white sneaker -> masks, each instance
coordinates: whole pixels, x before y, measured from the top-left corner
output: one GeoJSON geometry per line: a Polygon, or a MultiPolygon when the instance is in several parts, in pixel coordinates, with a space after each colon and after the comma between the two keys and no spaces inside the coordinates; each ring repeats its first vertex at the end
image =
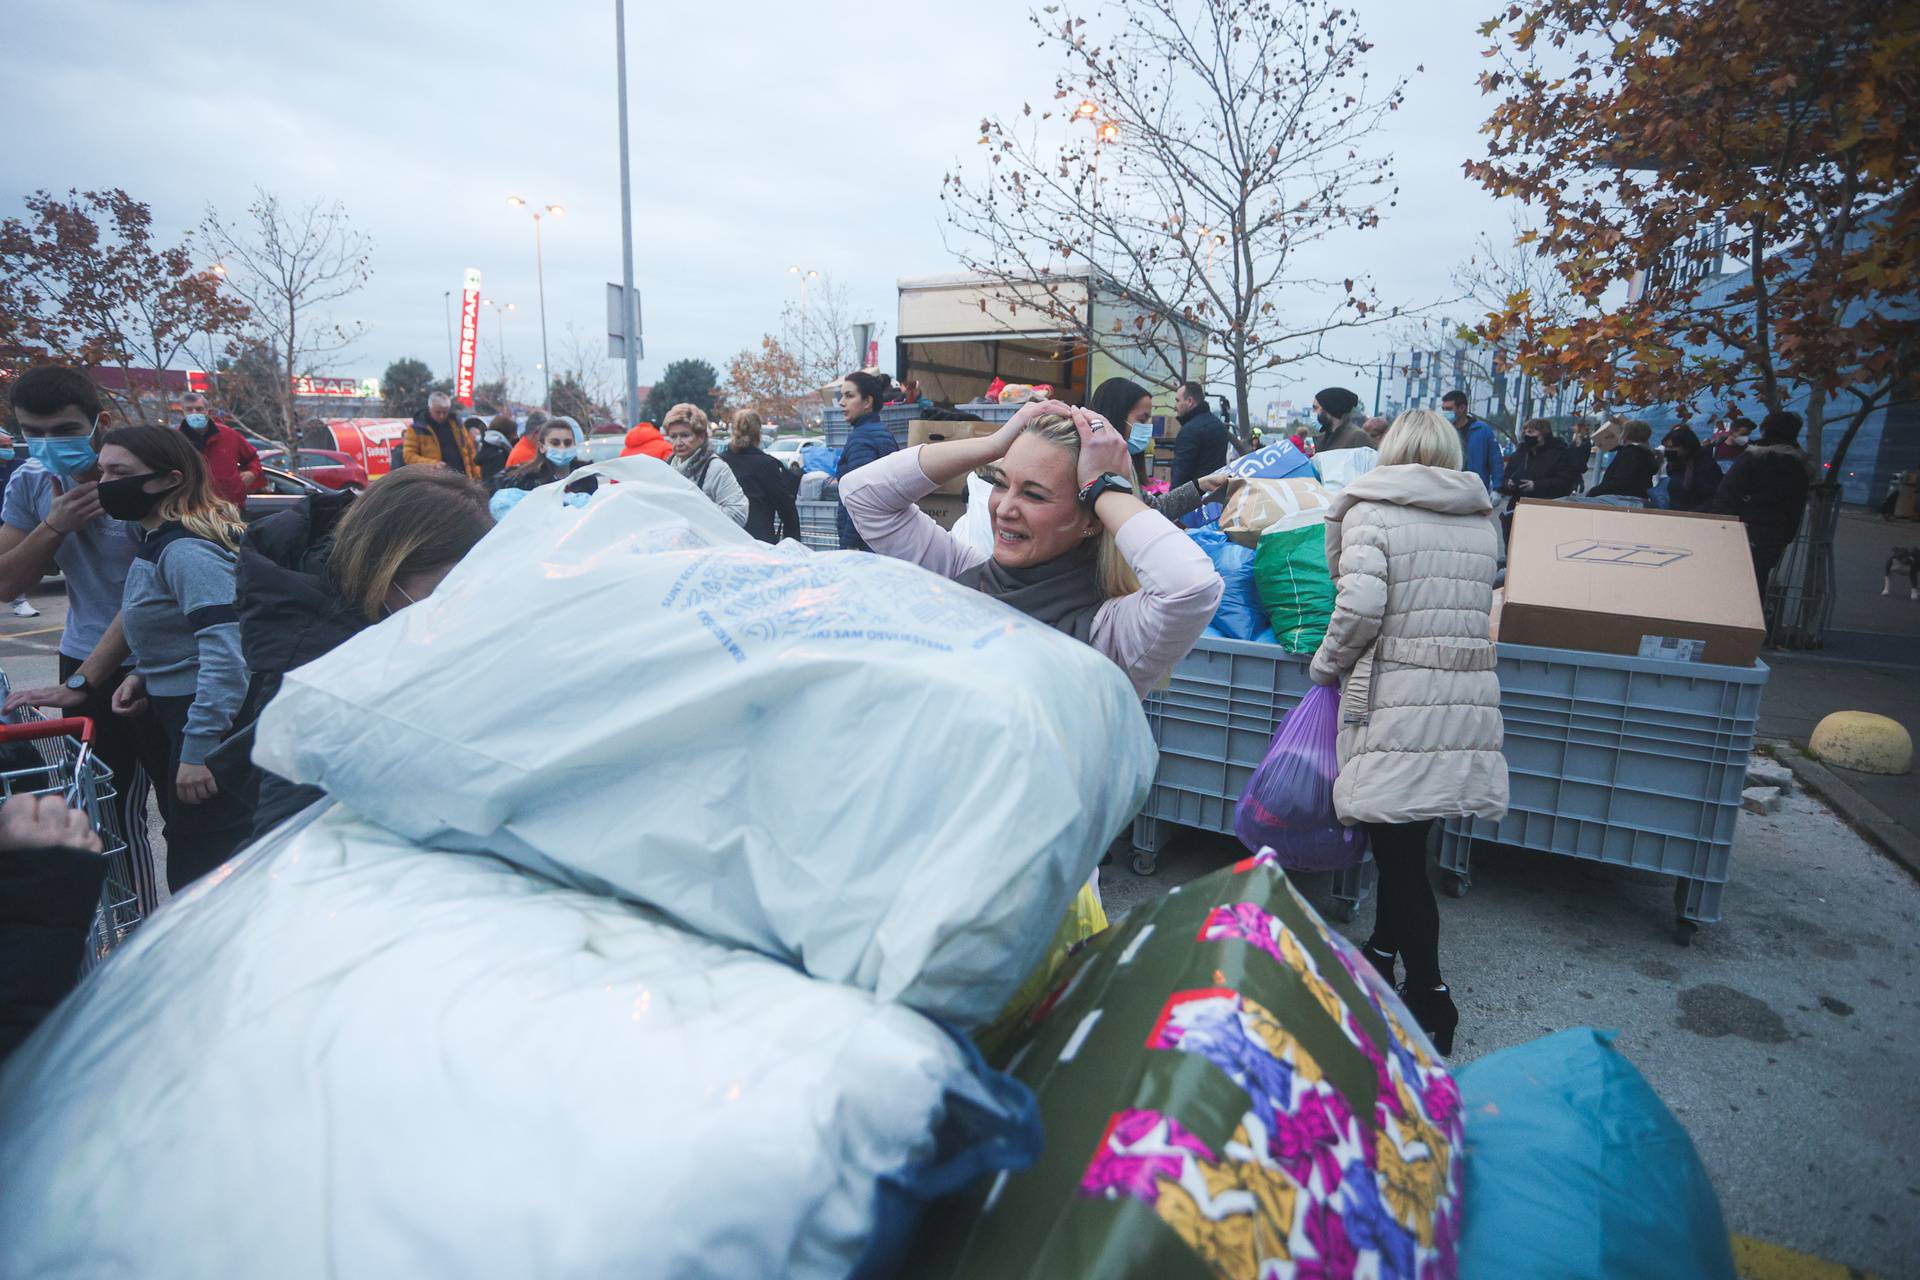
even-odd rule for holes
{"type": "Polygon", "coordinates": [[[24,597],[12,603],[12,612],[16,617],[29,618],[40,616],[40,612],[24,597]]]}

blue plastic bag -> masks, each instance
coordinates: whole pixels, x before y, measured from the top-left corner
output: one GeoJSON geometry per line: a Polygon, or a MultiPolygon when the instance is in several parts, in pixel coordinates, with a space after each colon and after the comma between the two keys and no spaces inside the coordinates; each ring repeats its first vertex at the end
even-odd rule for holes
{"type": "Polygon", "coordinates": [[[1269,618],[1260,601],[1253,570],[1258,550],[1234,543],[1216,528],[1193,530],[1189,536],[1209,555],[1222,579],[1225,588],[1212,625],[1225,637],[1238,640],[1252,640],[1269,627],[1269,618]]]}
{"type": "Polygon", "coordinates": [[[1230,463],[1225,470],[1232,476],[1263,479],[1279,479],[1299,476],[1314,477],[1315,472],[1310,458],[1288,441],[1282,440],[1265,446],[1230,463]]]}
{"type": "Polygon", "coordinates": [[[1613,1035],[1580,1026],[1490,1054],[1456,1072],[1466,1119],[1466,1214],[1459,1246],[1460,1275],[1498,1277],[1549,1276],[1578,1280],[1631,1276],[1639,1280],[1733,1280],[1736,1274],[1719,1202],[1689,1135],[1630,1061],[1612,1046],[1613,1035]]]}
{"type": "Polygon", "coordinates": [[[837,474],[840,449],[822,445],[807,445],[799,451],[804,472],[820,472],[831,476],[837,474]]]}
{"type": "Polygon", "coordinates": [[[1367,839],[1364,827],[1342,825],[1333,806],[1333,786],[1339,770],[1337,744],[1340,696],[1336,687],[1315,685],[1282,721],[1266,756],[1247,784],[1235,812],[1235,833],[1254,854],[1270,848],[1283,868],[1302,871],[1334,870],[1358,864],[1365,854],[1367,839]]]}

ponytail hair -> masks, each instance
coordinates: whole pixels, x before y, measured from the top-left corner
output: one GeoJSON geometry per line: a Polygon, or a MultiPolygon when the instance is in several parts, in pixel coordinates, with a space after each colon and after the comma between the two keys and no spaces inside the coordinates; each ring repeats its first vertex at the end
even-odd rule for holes
{"type": "Polygon", "coordinates": [[[871,401],[872,411],[877,412],[884,405],[893,386],[891,378],[884,374],[869,373],[865,371],[856,371],[846,375],[842,381],[852,384],[858,393],[871,401]]]}

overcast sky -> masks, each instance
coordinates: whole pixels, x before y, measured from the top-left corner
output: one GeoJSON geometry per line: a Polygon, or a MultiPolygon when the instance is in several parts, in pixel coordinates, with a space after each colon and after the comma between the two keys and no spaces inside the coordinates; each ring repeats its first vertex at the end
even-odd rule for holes
{"type": "MultiPolygon", "coordinates": [[[[612,0],[525,3],[339,0],[327,5],[268,5],[217,0],[12,0],[8,22],[11,76],[0,210],[14,215],[30,190],[120,186],[149,204],[167,236],[194,225],[207,205],[238,216],[258,185],[291,202],[338,197],[374,243],[372,283],[337,313],[369,329],[326,373],[377,377],[390,359],[412,354],[447,372],[446,289],[458,293],[463,267],[480,268],[488,295],[518,304],[504,332],[521,393],[538,386],[539,335],[532,223],[506,196],[567,207],[545,234],[548,331],[558,367],[568,325],[604,354],[604,282],[621,277],[612,0]]],[[[1048,98],[1055,68],[1027,25],[1022,0],[979,0],[923,6],[848,0],[657,5],[635,0],[627,14],[636,271],[646,304],[646,383],[671,359],[698,355],[716,364],[778,326],[780,309],[797,295],[791,263],[827,274],[893,334],[896,279],[956,269],[942,239],[940,178],[974,156],[979,119],[1048,98]]],[[[1369,272],[1389,302],[1435,301],[1480,230],[1504,230],[1508,213],[1461,175],[1461,161],[1481,153],[1480,7],[1409,0],[1359,0],[1375,78],[1410,75],[1406,106],[1389,123],[1402,200],[1381,230],[1335,237],[1323,252],[1334,275],[1369,272]]],[[[1346,381],[1371,402],[1365,378],[1319,363],[1290,370],[1256,397],[1306,401],[1322,384],[1346,381]]],[[[494,374],[494,319],[485,315],[480,376],[494,374]]],[[[1374,335],[1347,344],[1361,361],[1390,343],[1374,335]]]]}

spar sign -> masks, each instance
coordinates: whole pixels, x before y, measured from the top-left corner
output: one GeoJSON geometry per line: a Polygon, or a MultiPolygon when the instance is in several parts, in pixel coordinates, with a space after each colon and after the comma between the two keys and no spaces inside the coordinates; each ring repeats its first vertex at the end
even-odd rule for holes
{"type": "Polygon", "coordinates": [[[460,346],[455,379],[454,399],[457,404],[469,407],[473,404],[479,309],[480,305],[481,274],[478,269],[467,268],[464,275],[460,346]]]}

